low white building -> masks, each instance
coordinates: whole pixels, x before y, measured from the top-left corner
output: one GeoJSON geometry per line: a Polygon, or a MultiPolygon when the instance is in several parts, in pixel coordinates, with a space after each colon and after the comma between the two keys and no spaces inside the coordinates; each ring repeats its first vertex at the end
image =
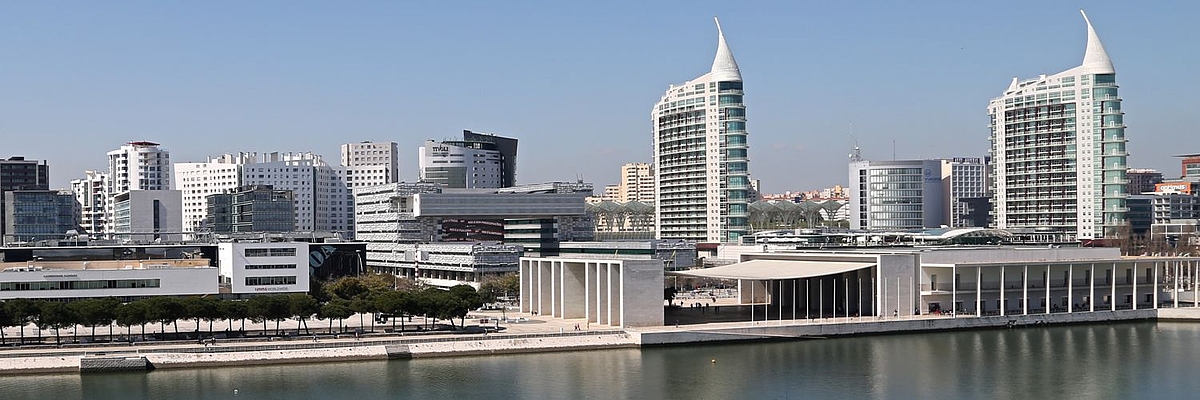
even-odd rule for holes
{"type": "Polygon", "coordinates": [[[208,266],[208,260],[201,259],[179,260],[122,260],[54,262],[40,261],[24,263],[3,263],[0,272],[0,299],[28,298],[33,299],[69,299],[115,297],[126,300],[154,296],[208,295],[217,293],[217,268],[208,266]]]}
{"type": "Polygon", "coordinates": [[[220,274],[221,292],[237,296],[270,293],[296,293],[309,291],[310,285],[309,258],[309,243],[299,242],[236,242],[218,244],[218,255],[220,274]]]}

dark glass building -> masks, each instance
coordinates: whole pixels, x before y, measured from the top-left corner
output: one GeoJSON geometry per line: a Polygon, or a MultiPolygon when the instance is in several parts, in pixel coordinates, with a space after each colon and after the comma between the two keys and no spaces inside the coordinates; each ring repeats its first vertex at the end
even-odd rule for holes
{"type": "Polygon", "coordinates": [[[207,222],[213,233],[258,232],[288,232],[296,229],[293,191],[287,190],[274,190],[271,185],[250,185],[237,188],[226,193],[207,196],[207,222]]]}

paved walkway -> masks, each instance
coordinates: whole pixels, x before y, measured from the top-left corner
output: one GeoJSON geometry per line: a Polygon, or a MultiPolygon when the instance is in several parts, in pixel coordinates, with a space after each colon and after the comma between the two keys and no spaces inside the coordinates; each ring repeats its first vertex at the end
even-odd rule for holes
{"type": "MultiPolygon", "coordinates": [[[[512,336],[568,333],[577,332],[574,326],[579,325],[579,332],[590,331],[612,331],[619,328],[600,325],[589,325],[583,320],[567,320],[494,310],[472,312],[466,320],[466,325],[501,327],[500,332],[491,332],[486,335],[445,332],[434,333],[426,332],[417,334],[414,327],[425,322],[422,317],[413,317],[411,322],[404,322],[408,329],[404,334],[386,333],[384,329],[391,329],[391,323],[375,323],[375,334],[365,334],[358,338],[351,332],[360,326],[358,316],[345,320],[343,326],[349,333],[344,333],[335,338],[326,333],[329,326],[328,321],[308,321],[309,328],[320,331],[316,343],[371,344],[378,342],[393,342],[399,339],[426,341],[444,339],[502,339],[512,336]],[[506,322],[496,322],[505,316],[511,318],[506,322]],[[481,323],[485,319],[489,322],[481,323]]],[[[54,348],[54,330],[42,330],[44,345],[27,345],[19,347],[7,347],[0,349],[0,357],[21,357],[54,353],[71,353],[69,354],[156,351],[176,348],[181,349],[193,349],[205,346],[194,341],[140,342],[131,345],[126,342],[107,343],[107,339],[111,330],[119,338],[126,335],[126,327],[96,327],[97,343],[73,343],[72,330],[63,329],[60,335],[64,347],[54,348]]],[[[313,343],[312,336],[302,335],[269,340],[255,336],[235,339],[218,339],[216,346],[290,344],[313,343]]],[[[197,328],[195,320],[187,321],[180,320],[179,333],[195,332],[197,328]]],[[[300,324],[293,319],[280,322],[279,329],[290,331],[293,335],[300,324]]],[[[263,324],[247,322],[246,327],[248,334],[262,333],[263,324]]],[[[214,321],[213,327],[215,335],[224,332],[229,325],[227,321],[214,321]]],[[[3,332],[10,343],[19,336],[19,328],[7,328],[3,332]]],[[[37,337],[37,328],[31,324],[26,327],[25,335],[27,339],[37,337]]],[[[162,331],[160,324],[146,325],[146,336],[162,331]]],[[[371,314],[365,314],[362,319],[364,331],[371,332],[371,314]]],[[[201,336],[208,337],[209,327],[208,322],[202,321],[200,325],[201,336]]],[[[78,327],[79,335],[90,335],[91,329],[87,327],[78,327]]],[[[135,339],[140,338],[141,330],[136,326],[131,330],[135,339]]],[[[268,334],[275,331],[275,322],[267,322],[268,334]]],[[[166,325],[166,333],[175,333],[174,326],[166,325]]],[[[240,328],[242,322],[234,321],[233,328],[240,328]]],[[[333,327],[336,332],[339,326],[335,320],[333,327]]],[[[446,324],[444,320],[438,320],[438,324],[446,324]]],[[[396,328],[402,326],[397,319],[396,328]]]]}

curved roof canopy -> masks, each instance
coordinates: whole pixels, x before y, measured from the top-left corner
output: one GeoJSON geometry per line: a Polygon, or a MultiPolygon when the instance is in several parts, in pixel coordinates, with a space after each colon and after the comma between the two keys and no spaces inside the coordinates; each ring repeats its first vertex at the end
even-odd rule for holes
{"type": "Polygon", "coordinates": [[[724,266],[703,269],[676,271],[670,271],[669,274],[708,278],[758,280],[779,280],[817,277],[848,272],[875,266],[875,263],[801,260],[771,260],[757,259],[724,266]]]}

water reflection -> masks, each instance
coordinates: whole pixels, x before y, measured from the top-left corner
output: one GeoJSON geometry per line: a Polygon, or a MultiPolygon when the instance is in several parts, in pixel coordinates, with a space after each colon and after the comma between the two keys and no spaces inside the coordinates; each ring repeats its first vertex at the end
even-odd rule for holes
{"type": "Polygon", "coordinates": [[[265,399],[328,398],[685,398],[692,399],[771,398],[1098,398],[1189,397],[1200,388],[1194,369],[1200,324],[1162,322],[897,335],[786,342],[698,346],[460,358],[156,371],[148,374],[10,376],[0,379],[0,398],[244,398],[265,399]]]}

